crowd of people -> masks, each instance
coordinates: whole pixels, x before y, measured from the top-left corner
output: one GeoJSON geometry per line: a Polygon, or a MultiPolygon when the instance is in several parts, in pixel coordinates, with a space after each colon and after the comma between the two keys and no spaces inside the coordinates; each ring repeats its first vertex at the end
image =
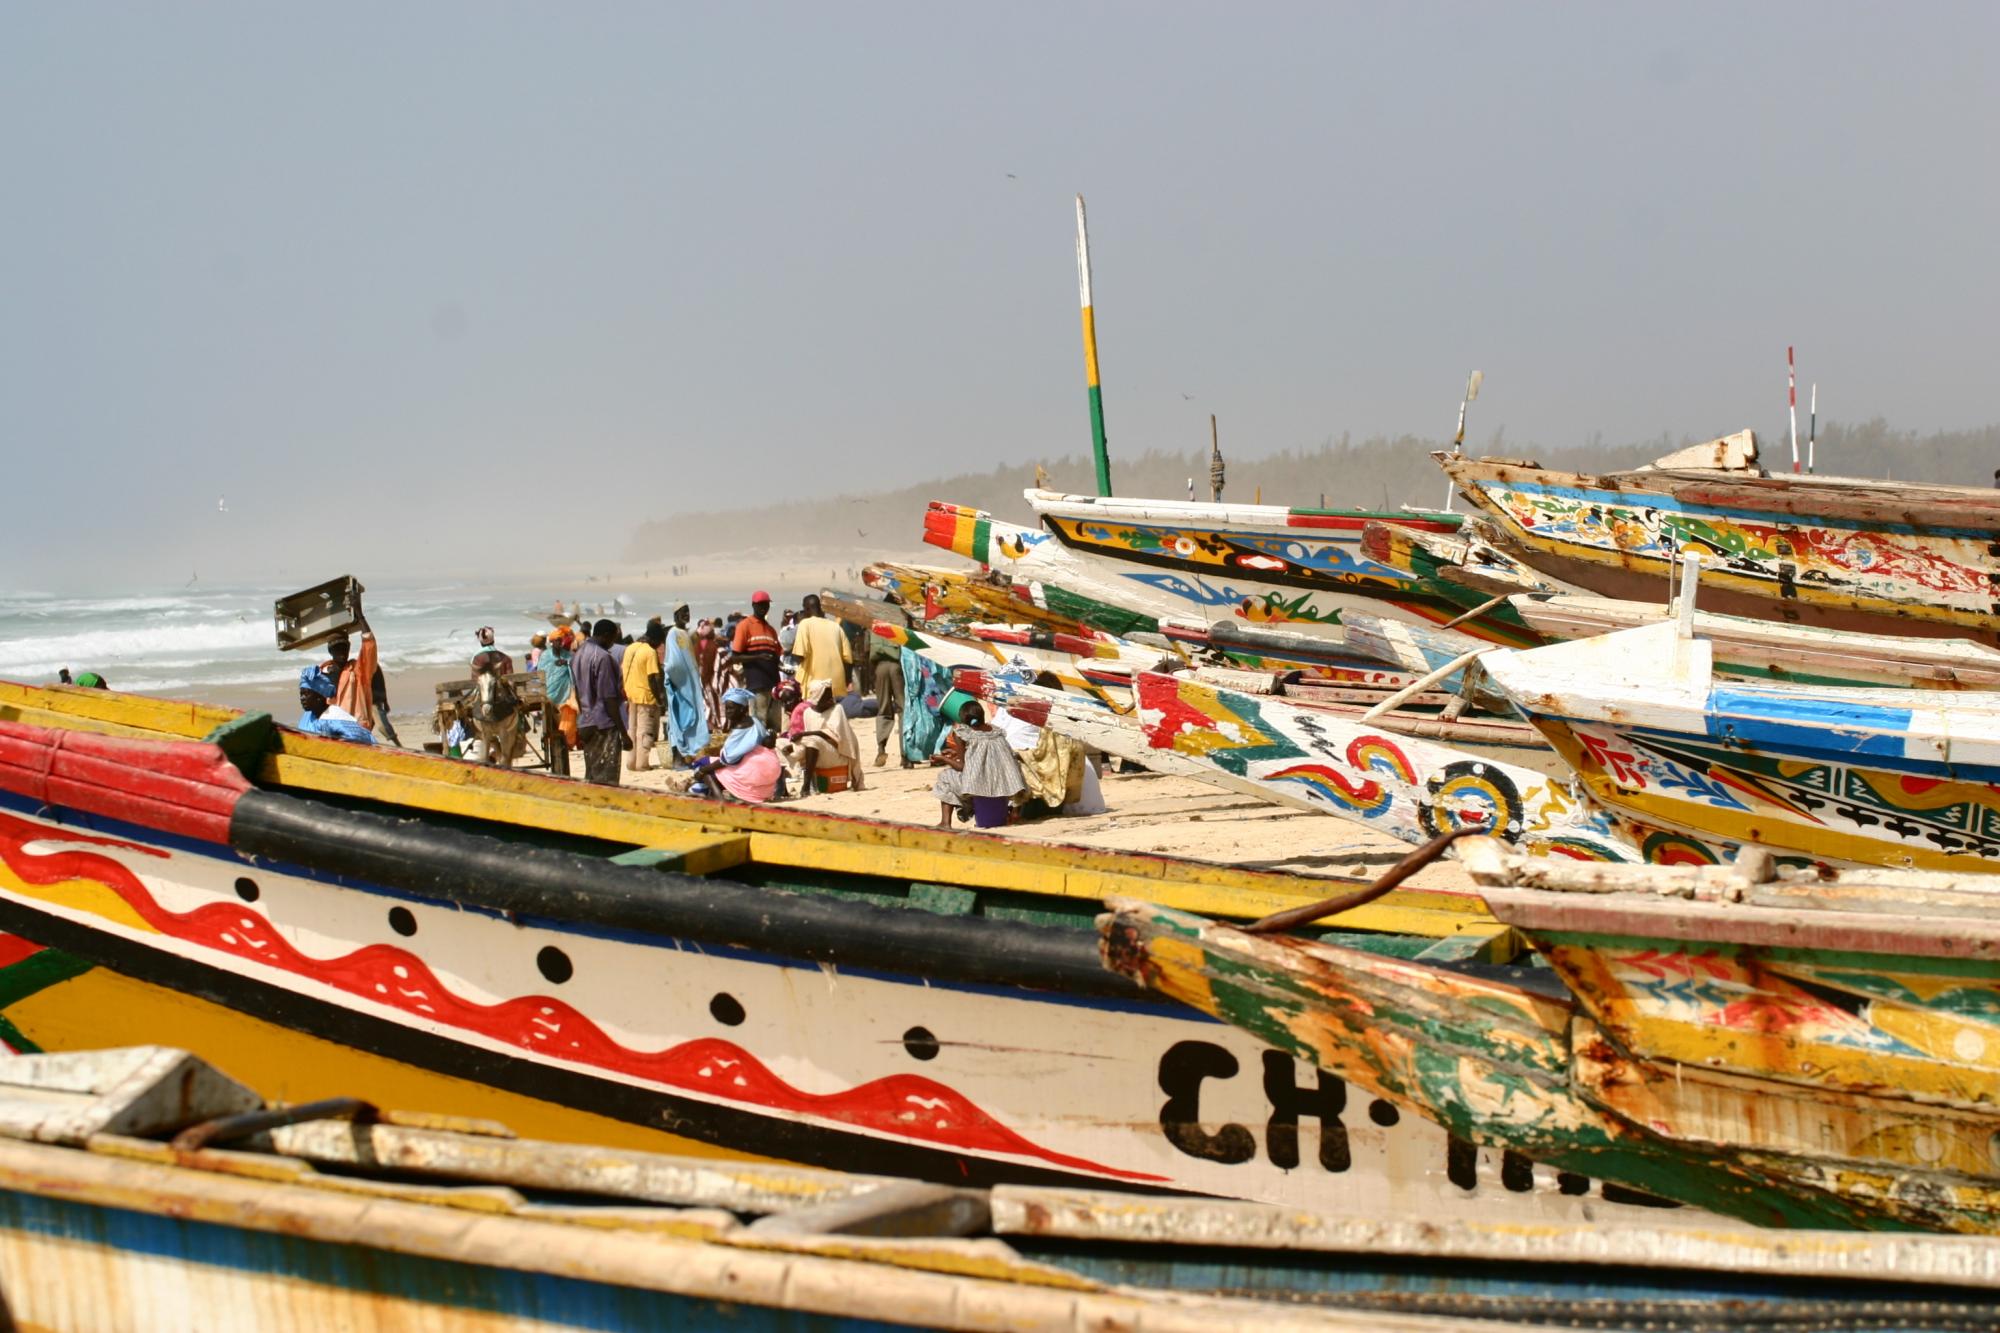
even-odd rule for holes
{"type": "Polygon", "coordinates": [[[876,719],[876,765],[884,764],[903,700],[901,662],[883,656],[872,670],[857,673],[855,641],[812,594],[774,623],[770,594],[760,591],[752,595],[749,611],[696,620],[684,604],[667,620],[654,616],[636,636],[607,616],[587,627],[565,626],[531,639],[527,669],[540,673],[561,744],[579,753],[586,781],[617,785],[625,774],[667,768],[667,788],[722,799],[760,802],[864,786],[863,755],[852,720],[869,715],[876,719]]]}
{"type": "MultiPolygon", "coordinates": [[[[669,790],[724,801],[766,803],[865,787],[868,763],[861,726],[873,718],[874,768],[887,765],[892,747],[901,768],[934,763],[940,827],[957,819],[988,828],[1043,812],[1092,813],[1103,809],[1096,768],[1078,743],[952,690],[949,674],[884,639],[851,633],[813,594],[774,621],[770,594],[758,591],[746,611],[695,620],[688,605],[649,620],[634,635],[612,617],[577,622],[531,636],[521,666],[538,677],[544,702],[538,719],[519,703],[515,660],[483,626],[469,663],[473,688],[442,742],[449,753],[510,765],[529,727],[538,725],[553,770],[571,772],[574,755],[585,781],[610,785],[660,767],[669,790]]],[[[341,740],[397,743],[373,634],[363,624],[356,644],[344,635],[329,642],[327,659],[300,672],[300,730],[341,740]]]]}

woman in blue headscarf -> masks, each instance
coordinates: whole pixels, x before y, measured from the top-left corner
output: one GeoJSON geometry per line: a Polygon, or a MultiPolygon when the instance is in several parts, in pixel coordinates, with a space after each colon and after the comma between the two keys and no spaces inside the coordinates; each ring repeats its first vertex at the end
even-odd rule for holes
{"type": "Polygon", "coordinates": [[[318,665],[301,669],[299,684],[300,701],[303,711],[297,728],[305,733],[373,745],[375,739],[373,733],[349,712],[332,702],[335,688],[332,678],[318,665]]]}
{"type": "Polygon", "coordinates": [[[750,713],[754,698],[750,691],[734,687],[724,694],[723,724],[727,734],[719,756],[696,759],[692,771],[668,775],[668,790],[748,803],[760,803],[772,800],[783,767],[761,722],[750,713]]]}
{"type": "Polygon", "coordinates": [[[707,747],[709,739],[708,719],[694,640],[687,627],[691,609],[684,605],[675,610],[672,624],[667,634],[663,667],[669,740],[676,762],[685,762],[707,747]]]}

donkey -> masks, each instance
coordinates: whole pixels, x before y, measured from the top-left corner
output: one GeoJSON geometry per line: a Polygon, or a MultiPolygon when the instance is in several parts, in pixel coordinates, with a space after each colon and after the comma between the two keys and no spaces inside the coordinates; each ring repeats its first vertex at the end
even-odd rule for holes
{"type": "Polygon", "coordinates": [[[474,673],[475,695],[471,710],[471,721],[478,734],[484,761],[512,768],[521,753],[525,739],[524,718],[516,691],[499,671],[484,667],[474,673]]]}

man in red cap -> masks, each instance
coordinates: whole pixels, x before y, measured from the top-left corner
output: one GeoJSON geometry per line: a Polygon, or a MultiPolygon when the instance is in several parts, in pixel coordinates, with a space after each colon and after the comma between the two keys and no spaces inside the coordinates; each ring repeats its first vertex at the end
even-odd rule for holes
{"type": "Polygon", "coordinates": [[[771,695],[779,677],[780,642],[776,631],[766,617],[772,600],[767,591],[758,590],[751,597],[751,614],[738,623],[731,645],[731,663],[740,667],[743,687],[754,696],[749,711],[751,717],[764,725],[768,735],[776,736],[782,729],[779,711],[771,695]]]}

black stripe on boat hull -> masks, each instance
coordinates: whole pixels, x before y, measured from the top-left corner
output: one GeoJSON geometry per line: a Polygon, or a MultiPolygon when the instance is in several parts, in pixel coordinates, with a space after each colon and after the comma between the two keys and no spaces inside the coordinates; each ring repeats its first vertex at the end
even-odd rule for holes
{"type": "Polygon", "coordinates": [[[230,845],[243,856],[273,860],[441,900],[526,918],[746,949],[812,963],[881,971],[948,982],[1016,986],[1082,997],[1151,1001],[1145,989],[1100,965],[1095,931],[932,912],[767,888],[613,863],[578,854],[341,808],[280,794],[252,790],[239,800],[231,821],[230,845]]]}

